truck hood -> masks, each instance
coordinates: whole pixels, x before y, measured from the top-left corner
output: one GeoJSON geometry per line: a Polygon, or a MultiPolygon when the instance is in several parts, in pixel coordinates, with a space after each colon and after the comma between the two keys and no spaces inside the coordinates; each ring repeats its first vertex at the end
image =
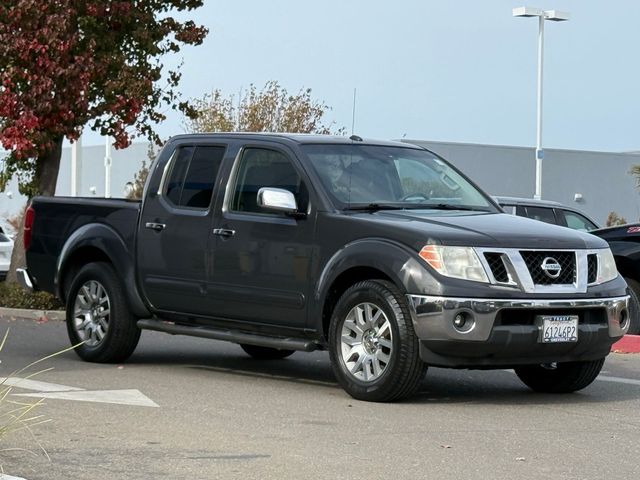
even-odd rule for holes
{"type": "Polygon", "coordinates": [[[567,228],[549,224],[534,220],[502,213],[492,213],[461,211],[403,210],[401,211],[382,211],[366,214],[357,214],[372,217],[397,231],[403,230],[416,236],[416,245],[428,243],[461,246],[544,249],[571,249],[604,248],[608,246],[605,241],[595,236],[567,228]]]}

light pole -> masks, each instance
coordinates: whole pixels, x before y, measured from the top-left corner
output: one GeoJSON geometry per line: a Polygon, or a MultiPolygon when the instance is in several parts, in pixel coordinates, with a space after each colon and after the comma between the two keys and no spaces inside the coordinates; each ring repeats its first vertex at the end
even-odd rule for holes
{"type": "Polygon", "coordinates": [[[514,17],[538,17],[539,26],[538,39],[537,91],[537,123],[536,146],[535,159],[536,157],[535,191],[534,198],[541,199],[542,179],[542,161],[544,157],[544,151],[542,147],[542,135],[543,85],[543,67],[544,45],[544,24],[545,20],[556,21],[564,21],[569,20],[569,13],[555,10],[543,10],[538,8],[525,6],[514,8],[512,12],[514,17]]]}

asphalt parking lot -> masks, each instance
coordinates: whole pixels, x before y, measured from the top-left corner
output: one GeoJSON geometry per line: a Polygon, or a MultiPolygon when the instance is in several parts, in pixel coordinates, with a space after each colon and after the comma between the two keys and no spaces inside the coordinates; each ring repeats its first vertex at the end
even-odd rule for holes
{"type": "MultiPolygon", "coordinates": [[[[370,404],[352,400],[335,384],[326,353],[297,353],[285,360],[262,362],[250,359],[236,345],[144,331],[137,351],[126,365],[85,364],[70,351],[45,363],[54,369],[30,379],[37,383],[18,383],[11,393],[36,395],[32,397],[12,395],[13,400],[48,396],[39,412],[52,421],[2,441],[0,462],[5,473],[32,480],[81,479],[295,479],[306,478],[357,479],[419,478],[438,479],[630,479],[640,472],[640,355],[611,355],[599,380],[579,394],[556,396],[530,393],[510,371],[476,372],[430,369],[417,397],[398,404],[370,404]],[[51,460],[37,447],[39,442],[51,460]]],[[[0,319],[0,331],[11,328],[8,342],[1,354],[1,376],[68,346],[64,323],[0,319]]]]}

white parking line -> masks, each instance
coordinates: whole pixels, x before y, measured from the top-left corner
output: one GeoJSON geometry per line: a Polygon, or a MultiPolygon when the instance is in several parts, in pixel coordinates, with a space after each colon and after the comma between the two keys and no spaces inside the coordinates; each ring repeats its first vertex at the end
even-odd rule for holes
{"type": "MultiPolygon", "coordinates": [[[[12,377],[6,378],[0,377],[0,386],[9,386],[18,388],[43,392],[77,391],[82,390],[82,389],[75,387],[33,380],[24,378],[12,377]]],[[[0,480],[2,480],[1,476],[0,480]]]]}
{"type": "Polygon", "coordinates": [[[622,377],[602,376],[602,375],[598,377],[597,376],[597,380],[608,382],[620,383],[632,385],[640,386],[640,380],[624,378],[622,377]]]}
{"type": "Polygon", "coordinates": [[[112,390],[90,391],[43,392],[39,393],[17,394],[13,394],[16,396],[66,400],[88,402],[105,403],[134,406],[158,408],[160,406],[147,397],[138,390],[132,389],[126,390],[112,390]]]}

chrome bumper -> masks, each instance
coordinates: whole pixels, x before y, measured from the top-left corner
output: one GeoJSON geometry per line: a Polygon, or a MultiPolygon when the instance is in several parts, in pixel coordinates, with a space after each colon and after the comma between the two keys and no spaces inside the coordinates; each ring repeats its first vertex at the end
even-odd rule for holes
{"type": "Polygon", "coordinates": [[[503,309],[541,310],[548,309],[561,309],[570,312],[576,310],[592,308],[601,308],[606,310],[607,314],[609,337],[619,337],[625,334],[629,325],[628,303],[629,296],[606,298],[578,299],[489,299],[407,295],[415,331],[420,340],[442,340],[483,342],[488,340],[493,330],[497,315],[503,309]],[[461,331],[455,328],[453,323],[454,319],[460,312],[469,315],[474,321],[473,327],[466,331],[461,331]],[[621,326],[621,317],[626,319],[621,326]]]}
{"type": "Polygon", "coordinates": [[[30,292],[32,292],[35,290],[33,282],[26,268],[17,268],[16,272],[18,284],[24,289],[30,292]]]}

